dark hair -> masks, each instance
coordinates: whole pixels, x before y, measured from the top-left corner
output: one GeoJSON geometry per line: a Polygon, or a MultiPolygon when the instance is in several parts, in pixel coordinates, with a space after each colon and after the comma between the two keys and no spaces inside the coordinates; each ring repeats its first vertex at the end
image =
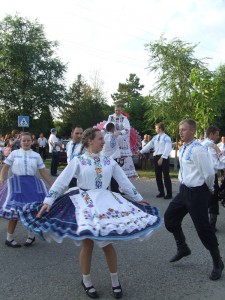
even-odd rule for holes
{"type": "Polygon", "coordinates": [[[72,128],[72,133],[75,129],[76,128],[82,128],[82,126],[78,125],[74,125],[72,128]]]}
{"type": "Polygon", "coordinates": [[[212,125],[211,127],[210,125],[206,131],[206,135],[208,138],[210,134],[215,134],[218,130],[219,132],[219,128],[216,126],[212,125]]]}
{"type": "Polygon", "coordinates": [[[116,103],[115,108],[121,108],[122,110],[123,106],[122,104],[117,104],[116,103]]]}
{"type": "Polygon", "coordinates": [[[96,132],[97,132],[101,131],[97,128],[89,128],[85,130],[83,134],[81,142],[82,142],[82,146],[80,152],[81,154],[83,150],[86,147],[88,147],[88,140],[93,140],[96,136],[96,132]]]}
{"type": "Polygon", "coordinates": [[[109,122],[106,126],[106,131],[110,131],[115,128],[115,125],[114,124],[110,122],[110,124],[109,122]]]}
{"type": "Polygon", "coordinates": [[[164,123],[160,122],[155,125],[155,126],[159,127],[163,132],[165,130],[165,126],[164,123]]]}

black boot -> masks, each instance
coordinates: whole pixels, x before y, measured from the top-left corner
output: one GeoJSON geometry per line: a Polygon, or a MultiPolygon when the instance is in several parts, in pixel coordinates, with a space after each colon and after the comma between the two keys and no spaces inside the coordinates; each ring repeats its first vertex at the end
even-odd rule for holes
{"type": "Polygon", "coordinates": [[[218,280],[221,276],[222,272],[224,268],[224,265],[222,260],[220,256],[220,253],[218,248],[215,249],[210,251],[211,257],[212,255],[213,263],[213,269],[211,273],[209,278],[212,280],[218,280]]]}
{"type": "Polygon", "coordinates": [[[210,214],[209,217],[209,222],[215,233],[217,230],[216,226],[217,218],[217,214],[210,214]]]}
{"type": "Polygon", "coordinates": [[[174,262],[178,261],[182,258],[191,254],[191,251],[187,245],[185,241],[185,237],[183,232],[182,229],[179,230],[173,233],[177,246],[177,252],[175,256],[170,259],[170,262],[174,262]]]}
{"type": "Polygon", "coordinates": [[[177,248],[177,252],[175,256],[170,259],[170,262],[174,262],[178,261],[182,258],[191,254],[191,251],[185,242],[181,242],[177,240],[176,239],[177,248]]]}

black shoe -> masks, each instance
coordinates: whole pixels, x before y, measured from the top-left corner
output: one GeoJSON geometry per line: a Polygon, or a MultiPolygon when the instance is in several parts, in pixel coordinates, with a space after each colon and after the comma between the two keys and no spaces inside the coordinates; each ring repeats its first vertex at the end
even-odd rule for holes
{"type": "Polygon", "coordinates": [[[191,254],[191,251],[187,245],[184,245],[186,246],[182,246],[179,250],[178,248],[176,255],[170,260],[170,262],[174,262],[178,261],[182,258],[191,254]]]}
{"type": "Polygon", "coordinates": [[[213,269],[209,278],[212,280],[217,280],[221,278],[222,272],[224,268],[224,264],[220,256],[220,252],[218,248],[211,250],[210,253],[212,257],[213,261],[213,269]]]}
{"type": "Polygon", "coordinates": [[[33,238],[29,237],[26,239],[31,241],[29,242],[26,241],[23,245],[26,247],[30,247],[33,243],[35,241],[35,237],[33,238]]]}
{"type": "Polygon", "coordinates": [[[220,279],[220,278],[222,274],[223,268],[224,270],[224,265],[222,260],[220,259],[219,265],[218,267],[214,265],[214,266],[209,278],[212,280],[216,280],[220,279]]]}
{"type": "Polygon", "coordinates": [[[97,292],[96,291],[92,292],[90,292],[91,289],[95,289],[93,286],[87,287],[84,285],[83,281],[83,279],[81,283],[87,295],[91,298],[98,298],[99,296],[97,292]]]}
{"type": "Polygon", "coordinates": [[[156,198],[162,198],[166,195],[165,194],[159,193],[160,194],[156,195],[156,198]]]}
{"type": "Polygon", "coordinates": [[[112,287],[113,293],[114,298],[118,298],[116,299],[122,298],[123,294],[121,285],[120,285],[116,287],[112,287]]]}
{"type": "Polygon", "coordinates": [[[21,245],[17,243],[18,244],[12,244],[14,240],[10,241],[6,240],[5,242],[5,246],[6,245],[13,248],[20,248],[21,246],[21,245]]]}
{"type": "Polygon", "coordinates": [[[172,199],[172,195],[167,195],[163,198],[166,199],[172,199]]]}

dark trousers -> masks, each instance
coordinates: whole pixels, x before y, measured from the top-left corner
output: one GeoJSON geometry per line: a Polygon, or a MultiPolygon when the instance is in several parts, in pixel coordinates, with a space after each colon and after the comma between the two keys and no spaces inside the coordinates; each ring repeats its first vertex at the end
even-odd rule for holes
{"type": "Polygon", "coordinates": [[[51,169],[51,175],[55,175],[57,174],[57,170],[59,162],[59,152],[55,152],[53,153],[52,154],[51,169]]]}
{"type": "MultiPolygon", "coordinates": [[[[111,187],[111,191],[113,192],[120,193],[119,186],[119,185],[116,180],[115,180],[112,176],[110,185],[111,187]]],[[[124,163],[124,159],[117,158],[119,159],[115,159],[115,160],[120,166],[121,167],[122,167],[124,163]]]]}
{"type": "Polygon", "coordinates": [[[77,178],[72,178],[72,179],[69,184],[69,188],[76,187],[77,185],[77,178]]]}
{"type": "Polygon", "coordinates": [[[182,235],[182,221],[188,212],[189,213],[193,222],[199,237],[205,248],[211,251],[217,247],[218,247],[218,242],[215,234],[209,222],[208,213],[208,204],[210,193],[206,184],[202,186],[189,188],[184,185],[180,185],[180,192],[176,196],[170,203],[165,213],[164,217],[165,225],[168,231],[174,234],[175,238],[182,235]]]}
{"type": "Polygon", "coordinates": [[[172,196],[172,185],[169,173],[169,158],[167,159],[163,159],[163,161],[161,166],[158,166],[158,161],[161,157],[161,155],[157,155],[153,157],[155,158],[154,159],[155,171],[157,186],[160,193],[160,194],[164,194],[164,185],[165,184],[167,195],[172,196]],[[163,176],[164,178],[164,184],[163,183],[163,176]]]}
{"type": "Polygon", "coordinates": [[[46,147],[39,147],[39,153],[44,161],[45,159],[46,161],[46,147]]]}
{"type": "Polygon", "coordinates": [[[219,190],[218,177],[216,173],[215,175],[214,188],[214,192],[215,193],[211,194],[209,201],[209,213],[212,214],[218,215],[219,213],[219,200],[218,196],[219,190]]]}

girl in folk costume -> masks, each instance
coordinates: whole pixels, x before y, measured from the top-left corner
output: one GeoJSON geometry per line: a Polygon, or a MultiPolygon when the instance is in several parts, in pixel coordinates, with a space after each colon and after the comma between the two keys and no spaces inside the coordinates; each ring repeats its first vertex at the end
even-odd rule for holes
{"type": "Polygon", "coordinates": [[[117,256],[114,248],[112,242],[116,240],[123,240],[125,241],[137,238],[142,240],[148,237],[161,223],[158,209],[149,205],[144,206],[146,203],[127,177],[120,166],[112,158],[105,156],[100,153],[105,143],[100,130],[96,128],[90,128],[84,131],[82,142],[83,146],[88,150],[85,153],[73,158],[54,183],[44,201],[44,205],[35,204],[27,205],[21,214],[22,221],[27,228],[43,235],[49,235],[58,242],[62,242],[65,236],[75,240],[77,244],[82,243],[82,248],[80,254],[80,266],[83,277],[81,283],[87,295],[92,298],[97,298],[98,294],[93,286],[90,274],[92,254],[95,243],[103,249],[109,269],[111,277],[113,294],[115,298],[122,298],[122,290],[117,273],[117,256]],[[108,190],[112,176],[119,182],[123,190],[134,202],[131,202],[124,198],[118,193],[114,193],[108,190]],[[70,189],[67,193],[62,194],[74,175],[77,179],[77,188],[70,189]]]}
{"type": "Polygon", "coordinates": [[[132,153],[130,145],[130,124],[127,116],[122,111],[122,106],[120,105],[116,105],[115,108],[115,113],[111,115],[109,115],[107,123],[113,123],[115,126],[115,133],[118,137],[119,146],[121,153],[121,158],[124,158],[124,163],[122,167],[125,173],[128,177],[129,178],[136,177],[138,176],[136,171],[134,165],[132,158],[132,153]]]}
{"type": "MultiPolygon", "coordinates": [[[[37,202],[42,203],[47,193],[46,187],[43,181],[35,176],[38,170],[40,174],[51,187],[52,181],[51,179],[45,170],[45,166],[39,154],[38,154],[31,150],[32,141],[31,134],[27,132],[24,132],[20,134],[21,148],[17,150],[12,151],[9,156],[5,159],[3,167],[0,174],[0,217],[10,220],[8,221],[7,238],[5,242],[6,245],[13,248],[18,248],[22,246],[13,239],[13,234],[17,224],[19,217],[18,211],[21,210],[24,205],[31,202],[37,202]],[[5,181],[10,167],[13,175],[5,181]]],[[[29,232],[28,237],[24,245],[28,247],[31,246],[35,239],[34,234],[35,233],[29,232]]]]}

